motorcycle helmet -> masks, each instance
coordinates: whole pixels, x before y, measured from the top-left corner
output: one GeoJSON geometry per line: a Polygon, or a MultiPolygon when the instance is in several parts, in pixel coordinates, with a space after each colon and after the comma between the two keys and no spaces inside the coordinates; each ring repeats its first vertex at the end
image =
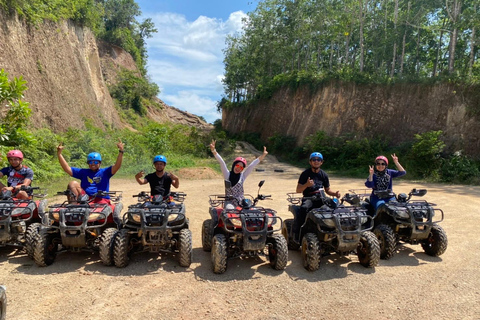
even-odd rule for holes
{"type": "Polygon", "coordinates": [[[385,161],[385,162],[388,167],[388,160],[385,156],[381,155],[382,156],[377,156],[379,157],[375,158],[375,162],[377,162],[377,160],[381,160],[385,161]]]}
{"type": "Polygon", "coordinates": [[[99,161],[101,162],[102,160],[100,153],[96,152],[91,152],[93,153],[88,154],[87,159],[87,164],[90,161],[94,160],[99,161]]]}
{"type": "Polygon", "coordinates": [[[23,160],[23,153],[19,150],[12,150],[7,153],[7,159],[12,157],[16,157],[22,160],[23,160]]]}
{"type": "Polygon", "coordinates": [[[161,155],[158,155],[154,157],[153,161],[154,165],[155,163],[161,161],[159,162],[164,162],[166,166],[167,162],[167,158],[165,156],[161,155]]]}
{"type": "Polygon", "coordinates": [[[234,166],[237,162],[239,162],[243,163],[244,167],[248,166],[247,165],[247,160],[246,162],[245,158],[241,157],[236,157],[233,163],[234,166]]]}
{"type": "Polygon", "coordinates": [[[313,158],[320,158],[323,162],[323,155],[319,152],[314,152],[310,154],[309,160],[311,160],[313,158]]]}

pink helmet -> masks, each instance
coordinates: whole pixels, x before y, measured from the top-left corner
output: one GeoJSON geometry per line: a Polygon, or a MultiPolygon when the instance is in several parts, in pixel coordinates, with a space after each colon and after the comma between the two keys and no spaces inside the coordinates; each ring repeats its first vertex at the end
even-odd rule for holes
{"type": "Polygon", "coordinates": [[[385,161],[385,162],[388,166],[388,160],[385,156],[381,155],[382,156],[378,156],[375,160],[375,163],[377,160],[381,160],[385,161]]]}
{"type": "Polygon", "coordinates": [[[246,162],[245,158],[241,157],[237,157],[233,162],[234,164],[238,162],[240,162],[244,164],[244,167],[248,166],[247,165],[247,160],[246,162]]]}
{"type": "Polygon", "coordinates": [[[7,153],[7,159],[12,157],[16,157],[21,159],[22,161],[23,159],[23,153],[19,150],[12,150],[7,153]]]}

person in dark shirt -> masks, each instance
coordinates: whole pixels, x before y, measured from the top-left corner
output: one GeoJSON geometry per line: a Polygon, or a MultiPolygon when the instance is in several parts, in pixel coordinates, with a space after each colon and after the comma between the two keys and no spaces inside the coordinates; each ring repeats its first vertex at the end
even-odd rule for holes
{"type": "Polygon", "coordinates": [[[178,189],[179,185],[179,178],[172,173],[165,172],[165,168],[167,163],[166,157],[162,155],[158,155],[154,157],[153,162],[156,171],[147,175],[143,179],[144,172],[143,170],[135,175],[136,181],[141,185],[149,183],[150,187],[151,196],[160,195],[164,197],[170,193],[171,185],[178,189]]]}
{"type": "MultiPolygon", "coordinates": [[[[339,191],[332,191],[327,173],[320,168],[324,161],[323,156],[320,152],[313,152],[309,157],[310,168],[302,172],[299,178],[296,190],[297,193],[303,193],[303,197],[310,197],[319,191],[323,189],[326,194],[340,198],[341,196],[339,191]]],[[[309,202],[308,204],[304,201],[302,201],[302,205],[295,218],[293,226],[294,238],[297,242],[300,228],[305,221],[306,215],[310,209],[320,207],[324,203],[320,201],[309,202]]]]}
{"type": "Polygon", "coordinates": [[[13,196],[19,199],[28,199],[28,194],[24,191],[20,190],[22,186],[30,186],[33,179],[33,173],[32,169],[23,164],[23,153],[19,150],[12,150],[7,153],[7,159],[10,165],[9,167],[2,168],[0,171],[0,178],[7,175],[7,186],[4,186],[1,182],[0,185],[2,191],[11,191],[13,196]]]}

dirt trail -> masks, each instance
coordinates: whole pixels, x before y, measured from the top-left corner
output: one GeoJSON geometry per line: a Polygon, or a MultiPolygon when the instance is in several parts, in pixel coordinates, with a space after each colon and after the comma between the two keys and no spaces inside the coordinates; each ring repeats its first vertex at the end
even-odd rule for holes
{"type": "MultiPolygon", "coordinates": [[[[394,187],[397,192],[407,192],[415,186],[429,189],[425,199],[438,204],[445,213],[445,219],[442,225],[447,232],[449,244],[445,254],[437,258],[426,255],[420,246],[400,245],[397,254],[389,261],[382,260],[375,269],[365,269],[354,255],[343,257],[332,255],[322,259],[320,269],[314,273],[303,269],[300,253],[289,251],[289,261],[285,271],[274,271],[263,258],[237,259],[229,260],[226,274],[218,275],[211,273],[210,254],[201,250],[201,224],[208,214],[208,195],[222,192],[223,185],[220,176],[214,179],[181,180],[180,190],[188,194],[185,202],[193,236],[193,262],[190,268],[181,268],[172,255],[136,254],[130,264],[124,269],[102,266],[98,254],[80,253],[61,253],[51,267],[39,268],[24,253],[0,249],[0,284],[7,285],[8,305],[8,319],[242,319],[480,319],[480,278],[478,268],[480,257],[480,239],[478,235],[478,209],[480,205],[480,187],[452,186],[406,182],[398,178],[394,187]]],[[[271,194],[273,199],[263,204],[276,210],[282,218],[290,218],[287,208],[286,193],[294,191],[300,170],[283,164],[276,164],[274,159],[267,158],[271,165],[260,164],[265,171],[255,172],[248,178],[245,188],[247,193],[256,194],[259,180],[266,180],[262,193],[271,194]],[[281,165],[285,172],[274,172],[273,167],[281,165]]],[[[111,190],[123,190],[125,207],[135,202],[132,195],[149,188],[139,186],[133,178],[129,180],[113,179],[111,190]]],[[[362,188],[364,180],[336,178],[331,178],[332,188],[344,193],[353,188],[362,188]]]]}

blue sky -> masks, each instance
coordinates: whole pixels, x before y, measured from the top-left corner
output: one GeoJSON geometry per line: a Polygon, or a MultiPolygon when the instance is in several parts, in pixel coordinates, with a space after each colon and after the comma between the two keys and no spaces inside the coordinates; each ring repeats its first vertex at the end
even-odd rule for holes
{"type": "Polygon", "coordinates": [[[222,98],[223,88],[221,81],[224,73],[223,58],[223,52],[226,36],[240,31],[242,27],[242,19],[247,13],[255,9],[257,1],[253,0],[195,0],[168,0],[164,1],[152,0],[136,0],[142,12],[142,16],[136,19],[140,21],[150,17],[159,31],[147,40],[148,60],[147,70],[150,77],[160,88],[159,98],[167,104],[203,117],[210,122],[222,117],[216,110],[216,103],[222,98]]]}

